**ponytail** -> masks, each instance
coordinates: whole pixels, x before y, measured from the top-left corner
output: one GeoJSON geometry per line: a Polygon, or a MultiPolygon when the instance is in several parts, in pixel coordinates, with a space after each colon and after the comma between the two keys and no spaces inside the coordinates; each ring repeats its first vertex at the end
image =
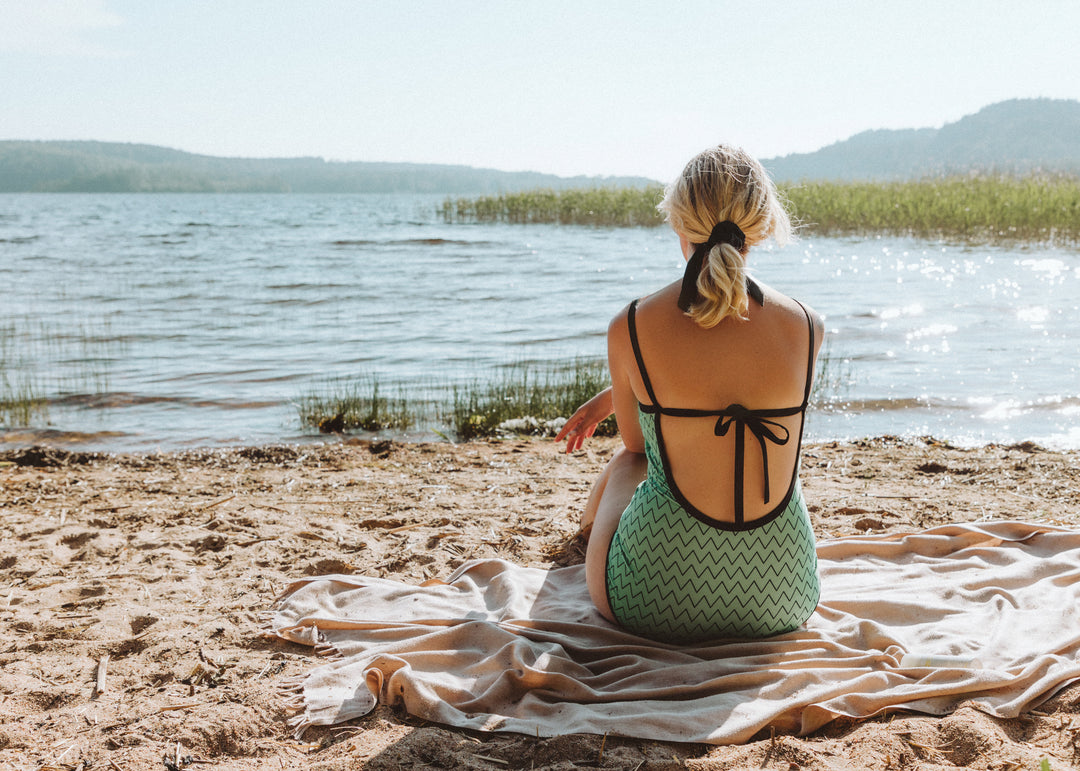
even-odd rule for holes
{"type": "Polygon", "coordinates": [[[688,262],[679,306],[702,327],[712,328],[728,317],[747,319],[749,304],[747,289],[746,255],[750,245],[760,243],[771,237],[782,245],[791,236],[791,223],[772,181],[759,163],[742,150],[721,145],[700,154],[689,162],[680,177],[665,188],[664,197],[658,207],[674,230],[695,245],[694,255],[688,262]]]}
{"type": "Polygon", "coordinates": [[[704,264],[695,281],[701,300],[693,304],[687,312],[703,328],[712,328],[729,316],[744,319],[748,318],[749,300],[746,284],[746,256],[731,244],[722,243],[712,247],[707,254],[704,264]]]}

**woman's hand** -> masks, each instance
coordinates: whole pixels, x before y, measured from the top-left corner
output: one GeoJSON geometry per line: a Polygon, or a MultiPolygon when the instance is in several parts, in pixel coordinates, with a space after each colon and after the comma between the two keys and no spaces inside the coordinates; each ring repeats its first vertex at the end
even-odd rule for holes
{"type": "Polygon", "coordinates": [[[610,386],[597,394],[584,404],[578,408],[562,427],[555,439],[556,442],[567,440],[566,452],[571,453],[582,447],[586,438],[593,436],[597,426],[614,412],[611,387],[610,386]]]}

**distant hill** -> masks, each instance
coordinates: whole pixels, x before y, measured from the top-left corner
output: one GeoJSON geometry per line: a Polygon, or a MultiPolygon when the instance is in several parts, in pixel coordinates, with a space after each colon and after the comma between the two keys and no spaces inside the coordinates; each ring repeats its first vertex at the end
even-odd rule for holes
{"type": "Polygon", "coordinates": [[[1021,173],[1037,170],[1080,174],[1080,100],[1016,99],[994,104],[939,129],[870,130],[810,153],[795,154],[764,160],[764,164],[778,181],[819,180],[897,180],[977,171],[1021,173]]]}
{"type": "Polygon", "coordinates": [[[559,189],[602,186],[641,187],[655,182],[641,177],[563,177],[533,172],[510,172],[453,165],[395,163],[331,162],[320,158],[258,159],[224,158],[194,154],[151,145],[81,141],[0,141],[0,192],[286,192],[309,193],[393,193],[402,192],[474,195],[538,188],[559,189]]]}

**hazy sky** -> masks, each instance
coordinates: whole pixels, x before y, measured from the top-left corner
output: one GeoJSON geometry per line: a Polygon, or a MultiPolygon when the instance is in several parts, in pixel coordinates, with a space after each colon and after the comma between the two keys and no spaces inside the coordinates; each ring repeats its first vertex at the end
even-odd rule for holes
{"type": "Polygon", "coordinates": [[[262,157],[312,155],[338,160],[435,162],[567,174],[639,174],[667,180],[696,152],[718,141],[740,144],[760,157],[813,150],[866,129],[941,126],[996,101],[1019,97],[1080,98],[1080,3],[1075,0],[791,0],[787,2],[514,0],[0,0],[0,139],[90,139],[158,144],[210,155],[262,157]]]}

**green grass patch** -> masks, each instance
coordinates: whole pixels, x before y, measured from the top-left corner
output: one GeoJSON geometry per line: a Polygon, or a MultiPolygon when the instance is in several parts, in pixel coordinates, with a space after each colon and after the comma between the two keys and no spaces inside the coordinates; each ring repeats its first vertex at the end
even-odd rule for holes
{"type": "Polygon", "coordinates": [[[363,376],[356,379],[338,379],[327,381],[313,392],[303,395],[296,400],[296,407],[302,425],[316,427],[325,432],[339,432],[350,429],[377,431],[388,429],[404,430],[415,424],[417,415],[415,409],[404,396],[388,397],[381,393],[379,379],[374,376],[363,376]]]}
{"type": "MultiPolygon", "coordinates": [[[[567,418],[582,404],[611,383],[606,364],[602,359],[578,359],[568,364],[533,365],[516,364],[506,368],[497,380],[454,389],[452,406],[448,421],[457,436],[464,440],[498,434],[501,426],[509,421],[520,422],[511,429],[519,433],[552,433],[547,423],[558,418],[567,418]]],[[[598,435],[614,435],[617,431],[614,418],[608,418],[597,429],[598,435]]]]}
{"type": "Polygon", "coordinates": [[[561,190],[542,189],[469,198],[446,199],[438,210],[446,222],[486,222],[537,223],[632,227],[660,225],[663,220],[656,208],[664,192],[660,185],[641,188],[617,188],[609,187],[561,190]]]}
{"type": "MultiPolygon", "coordinates": [[[[383,396],[378,378],[372,375],[328,381],[315,391],[294,400],[302,426],[337,432],[355,429],[366,431],[400,430],[418,426],[447,438],[451,435],[461,441],[505,435],[554,435],[564,419],[611,382],[605,360],[579,357],[569,362],[517,363],[504,367],[490,379],[441,388],[442,397],[409,399],[400,393],[395,399],[383,396]]],[[[854,381],[850,360],[831,355],[831,341],[827,339],[819,357],[811,401],[817,407],[840,399],[854,381]]],[[[613,436],[618,432],[613,415],[600,424],[596,435],[613,436]]]]}
{"type": "MultiPolygon", "coordinates": [[[[935,178],[901,182],[804,182],[779,186],[802,230],[816,235],[862,235],[885,234],[978,241],[1079,242],[1080,238],[1080,176],[1039,174],[1018,176],[984,174],[935,178]]],[[[608,226],[658,226],[663,220],[655,208],[663,193],[660,186],[641,188],[601,188],[556,191],[536,190],[470,198],[446,199],[438,211],[446,222],[542,223],[608,226]]]]}
{"type": "Polygon", "coordinates": [[[51,401],[66,397],[82,395],[97,395],[108,391],[112,363],[125,352],[126,344],[115,336],[107,319],[93,320],[84,319],[70,326],[61,326],[42,320],[26,318],[10,318],[0,322],[0,426],[29,425],[36,420],[47,422],[51,401]]]}
{"type": "Polygon", "coordinates": [[[1060,175],[997,176],[986,175],[885,183],[846,183],[808,182],[786,186],[782,190],[796,219],[808,231],[821,235],[865,235],[879,233],[950,238],[985,242],[1005,240],[1070,243],[1080,241],[1080,177],[1060,175]]]}
{"type": "MultiPolygon", "coordinates": [[[[409,399],[402,395],[390,399],[382,394],[379,379],[372,375],[329,381],[310,393],[302,395],[294,401],[301,425],[327,431],[362,430],[367,431],[402,430],[418,425],[444,436],[443,428],[461,440],[508,434],[551,434],[555,419],[567,418],[582,404],[611,383],[603,359],[576,359],[571,362],[543,364],[513,364],[503,369],[492,379],[441,388],[443,398],[409,399]]],[[[617,432],[614,419],[610,418],[599,426],[598,434],[613,435],[617,432]]]]}
{"type": "Polygon", "coordinates": [[[48,402],[34,382],[27,378],[13,380],[13,376],[4,370],[0,361],[0,426],[26,426],[31,424],[35,418],[48,418],[48,402]]]}

